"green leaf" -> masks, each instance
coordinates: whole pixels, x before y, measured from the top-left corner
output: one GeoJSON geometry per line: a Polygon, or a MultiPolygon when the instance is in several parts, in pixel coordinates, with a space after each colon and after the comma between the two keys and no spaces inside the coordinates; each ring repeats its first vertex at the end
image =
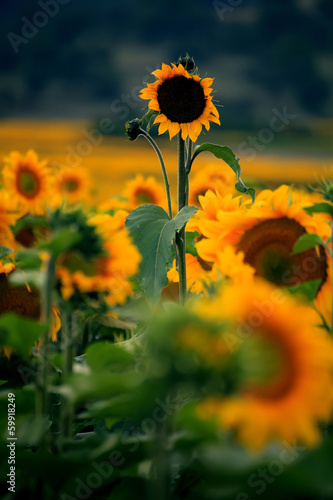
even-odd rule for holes
{"type": "Polygon", "coordinates": [[[212,153],[215,157],[224,161],[229,165],[236,175],[237,181],[235,187],[239,192],[250,195],[253,203],[255,196],[255,188],[245,186],[245,185],[241,179],[241,168],[238,160],[230,148],[226,146],[222,146],[216,145],[209,143],[204,143],[196,149],[194,153],[191,161],[191,165],[196,157],[201,153],[206,151],[212,153]]]}
{"type": "Polygon", "coordinates": [[[23,318],[14,314],[10,313],[0,317],[0,345],[4,345],[13,348],[15,351],[24,356],[28,355],[35,342],[42,336],[45,331],[46,326],[35,322],[31,320],[23,318]]]}
{"type": "Polygon", "coordinates": [[[81,241],[82,235],[78,231],[76,226],[71,227],[66,227],[64,228],[53,236],[52,240],[45,244],[42,248],[46,249],[55,256],[57,256],[65,252],[70,250],[81,241]]]}
{"type": "Polygon", "coordinates": [[[19,263],[19,268],[22,269],[35,270],[39,270],[41,266],[42,262],[41,258],[40,257],[40,250],[33,248],[29,248],[24,250],[19,250],[16,254],[16,258],[19,263]]]}
{"type": "Polygon", "coordinates": [[[2,259],[9,255],[13,252],[15,251],[13,249],[1,246],[0,247],[0,259],[2,259]]]}
{"type": "Polygon", "coordinates": [[[295,255],[307,250],[315,247],[318,245],[324,245],[323,241],[322,240],[319,235],[315,234],[304,234],[298,239],[293,248],[293,255],[295,255]]]}
{"type": "Polygon", "coordinates": [[[333,216],[333,205],[323,202],[321,203],[317,203],[309,207],[304,208],[304,209],[307,213],[311,215],[314,213],[328,213],[332,218],[333,216]]]}
{"type": "Polygon", "coordinates": [[[299,294],[304,296],[309,302],[313,302],[317,294],[319,288],[322,282],[322,280],[318,279],[319,280],[314,280],[302,283],[303,284],[296,285],[288,288],[289,292],[293,294],[299,294]]]}
{"type": "Polygon", "coordinates": [[[200,236],[200,233],[196,231],[192,232],[187,232],[185,233],[186,237],[186,253],[188,253],[194,256],[198,256],[198,253],[195,247],[196,243],[196,238],[200,236]]]}
{"type": "Polygon", "coordinates": [[[93,372],[103,372],[105,373],[125,369],[133,363],[133,356],[119,345],[108,342],[98,342],[89,346],[86,352],[86,359],[93,372]]]}
{"type": "Polygon", "coordinates": [[[133,211],[126,219],[126,226],[129,230],[142,256],[142,260],[138,277],[141,287],[154,307],[158,303],[162,289],[168,284],[167,271],[168,266],[172,263],[174,256],[172,244],[176,231],[181,229],[198,209],[194,207],[184,207],[172,220],[168,215],[161,207],[154,205],[144,205],[133,211]]]}

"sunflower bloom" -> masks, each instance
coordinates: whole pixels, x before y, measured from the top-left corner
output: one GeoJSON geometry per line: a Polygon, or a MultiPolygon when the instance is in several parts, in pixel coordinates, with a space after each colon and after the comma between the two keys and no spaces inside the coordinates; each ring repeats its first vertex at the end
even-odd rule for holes
{"type": "Polygon", "coordinates": [[[130,211],[142,205],[147,204],[153,204],[161,206],[166,209],[166,204],[165,193],[164,188],[162,184],[157,182],[153,175],[146,178],[140,174],[133,179],[128,182],[124,191],[124,195],[128,200],[129,207],[129,211],[130,211]]]}
{"type": "Polygon", "coordinates": [[[323,284],[327,277],[327,266],[328,256],[323,246],[293,255],[293,249],[296,242],[302,235],[309,233],[318,234],[325,242],[330,237],[330,230],[327,215],[321,214],[308,215],[303,208],[312,205],[309,196],[296,192],[291,193],[289,186],[284,185],[274,191],[266,190],[259,194],[254,204],[247,209],[244,205],[232,212],[225,213],[221,208],[225,202],[218,194],[208,194],[204,197],[200,197],[202,208],[193,219],[192,226],[205,236],[198,244],[198,251],[204,260],[216,261],[218,252],[228,244],[232,244],[236,251],[242,252],[244,256],[244,262],[252,266],[256,274],[279,286],[294,286],[307,281],[320,279],[323,284]]]}
{"type": "Polygon", "coordinates": [[[170,139],[180,132],[184,140],[188,137],[195,143],[202,130],[203,125],[209,130],[211,121],[220,125],[219,116],[218,112],[212,101],[212,90],[211,85],[214,79],[210,78],[200,79],[199,75],[190,75],[184,68],[182,64],[176,65],[172,63],[172,67],[162,63],[162,69],[157,70],[152,73],[157,79],[154,83],[148,84],[146,88],[141,91],[140,97],[149,101],[148,108],[157,112],[158,114],[153,124],[159,124],[159,134],[162,134],[168,130],[170,139]]]}
{"type": "Polygon", "coordinates": [[[197,174],[190,180],[189,199],[189,205],[200,207],[199,196],[204,196],[208,190],[215,192],[219,192],[219,194],[223,196],[229,193],[236,195],[235,185],[237,180],[236,175],[230,168],[224,165],[212,164],[208,164],[207,166],[199,170],[197,174]]]}
{"type": "Polygon", "coordinates": [[[299,304],[292,298],[263,281],[257,281],[250,289],[242,286],[228,287],[217,300],[206,305],[206,313],[211,312],[220,318],[220,310],[230,322],[228,334],[228,344],[231,352],[235,350],[242,375],[235,394],[221,399],[217,397],[206,399],[199,407],[200,417],[216,419],[223,428],[233,430],[237,438],[249,448],[258,449],[275,440],[286,440],[290,442],[296,439],[309,446],[315,446],[320,439],[319,422],[328,421],[332,410],[333,394],[332,378],[333,358],[333,349],[332,342],[325,331],[316,327],[318,320],[316,313],[312,309],[299,304]]]}
{"type": "Polygon", "coordinates": [[[57,275],[61,283],[63,297],[68,300],[76,290],[82,293],[106,292],[106,300],[111,305],[124,303],[133,293],[129,279],[137,273],[141,256],[136,248],[132,243],[127,231],[124,227],[126,212],[120,211],[113,216],[106,214],[96,215],[90,219],[89,224],[95,227],[98,234],[102,237],[104,254],[90,261],[84,261],[81,256],[71,253],[62,256],[57,271],[57,275]]]}
{"type": "Polygon", "coordinates": [[[46,161],[39,161],[37,155],[33,150],[29,150],[24,158],[18,151],[11,152],[9,156],[5,158],[5,166],[3,172],[3,178],[4,186],[11,198],[20,206],[21,214],[30,213],[36,215],[42,215],[50,198],[51,173],[50,169],[46,167],[46,161]]]}
{"type": "Polygon", "coordinates": [[[55,182],[55,191],[54,202],[57,207],[64,201],[70,204],[89,200],[91,181],[89,175],[85,170],[80,169],[64,168],[58,172],[55,182]]]}

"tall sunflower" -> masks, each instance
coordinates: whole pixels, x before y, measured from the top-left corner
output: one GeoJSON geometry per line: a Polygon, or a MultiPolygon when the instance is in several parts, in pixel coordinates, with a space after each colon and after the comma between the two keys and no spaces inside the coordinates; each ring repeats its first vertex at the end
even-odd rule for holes
{"type": "Polygon", "coordinates": [[[22,214],[28,213],[39,215],[43,214],[50,196],[51,171],[46,165],[47,161],[39,161],[37,155],[33,150],[29,150],[25,157],[16,151],[11,152],[9,156],[4,159],[5,163],[5,167],[3,170],[3,180],[5,188],[13,200],[17,202],[20,207],[22,214]]]}
{"type": "Polygon", "coordinates": [[[190,75],[185,69],[182,64],[176,65],[172,63],[172,68],[168,65],[162,64],[162,69],[157,70],[152,73],[157,79],[154,83],[148,84],[146,88],[141,91],[140,97],[149,101],[148,108],[159,113],[153,123],[159,124],[159,134],[162,134],[168,130],[170,139],[181,131],[183,140],[189,137],[194,143],[202,130],[203,124],[208,131],[210,127],[210,121],[220,124],[218,111],[212,101],[212,90],[211,85],[214,79],[208,78],[201,79],[198,75],[190,75]]]}
{"type": "Polygon", "coordinates": [[[289,296],[277,291],[274,287],[263,281],[256,281],[251,288],[240,286],[228,287],[215,302],[210,301],[206,306],[206,313],[220,317],[222,310],[224,318],[230,321],[228,333],[228,344],[231,350],[235,349],[240,378],[234,395],[223,398],[218,396],[207,399],[199,406],[199,413],[204,418],[214,417],[225,429],[233,430],[240,441],[251,448],[260,448],[270,441],[279,440],[293,441],[296,439],[311,447],[318,442],[320,435],[318,424],[329,419],[332,410],[333,396],[332,374],[333,364],[333,350],[332,341],[326,333],[315,326],[318,319],[313,309],[301,305],[289,296]]]}

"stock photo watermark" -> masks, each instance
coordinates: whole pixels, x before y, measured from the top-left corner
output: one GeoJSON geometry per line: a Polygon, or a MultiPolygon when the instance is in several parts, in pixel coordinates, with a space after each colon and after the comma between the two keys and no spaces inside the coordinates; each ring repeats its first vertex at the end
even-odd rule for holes
{"type": "Polygon", "coordinates": [[[249,135],[246,140],[240,143],[235,154],[248,162],[252,162],[256,158],[258,151],[262,152],[268,145],[272,143],[276,135],[284,131],[291,121],[295,119],[298,115],[288,112],[287,106],[283,106],[282,111],[276,108],[271,109],[273,116],[270,118],[268,126],[260,129],[256,135],[249,135]]]}

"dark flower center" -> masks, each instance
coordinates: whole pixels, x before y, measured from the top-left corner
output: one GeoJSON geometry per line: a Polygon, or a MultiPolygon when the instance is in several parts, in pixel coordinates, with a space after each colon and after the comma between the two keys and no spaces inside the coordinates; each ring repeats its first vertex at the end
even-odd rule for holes
{"type": "Polygon", "coordinates": [[[278,219],[272,219],[262,222],[245,232],[239,243],[238,249],[244,252],[244,260],[256,269],[256,274],[279,286],[295,286],[308,281],[320,279],[323,283],[327,276],[327,260],[324,248],[320,246],[318,255],[316,249],[310,249],[293,256],[293,248],[296,242],[306,231],[297,221],[283,217],[278,219]]]}
{"type": "Polygon", "coordinates": [[[183,123],[190,123],[192,122],[202,115],[205,108],[205,97],[203,89],[199,82],[194,81],[192,78],[187,78],[183,76],[177,76],[167,80],[159,87],[157,99],[162,113],[172,122],[183,123]]]}

